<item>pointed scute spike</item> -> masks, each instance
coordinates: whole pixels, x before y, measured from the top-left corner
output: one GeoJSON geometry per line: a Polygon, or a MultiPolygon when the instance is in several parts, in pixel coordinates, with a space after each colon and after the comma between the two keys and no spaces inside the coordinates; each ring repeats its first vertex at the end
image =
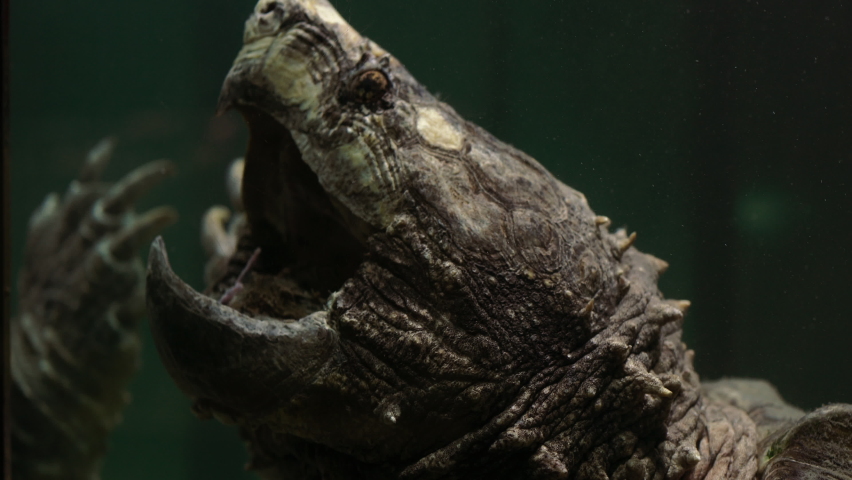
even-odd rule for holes
{"type": "Polygon", "coordinates": [[[673,455],[672,460],[667,473],[667,478],[681,478],[684,473],[696,465],[701,460],[701,456],[698,450],[694,447],[682,447],[673,455]]]}
{"type": "Polygon", "coordinates": [[[620,337],[614,337],[616,338],[611,338],[604,344],[606,349],[613,354],[613,356],[619,359],[623,360],[627,359],[629,355],[631,350],[630,346],[626,343],[624,339],[620,337]]]}
{"type": "Polygon", "coordinates": [[[672,396],[673,392],[664,386],[660,378],[655,374],[650,372],[646,366],[635,358],[631,357],[626,360],[622,368],[625,374],[631,377],[632,381],[636,382],[644,393],[667,398],[672,396]]]}
{"type": "Polygon", "coordinates": [[[681,311],[681,312],[685,316],[692,303],[688,300],[670,300],[666,303],[668,303],[676,308],[681,311]]]}
{"type": "Polygon", "coordinates": [[[646,317],[651,323],[661,325],[673,322],[681,322],[683,318],[683,312],[670,302],[666,301],[662,302],[656,302],[650,303],[645,309],[646,317]]]}
{"type": "Polygon", "coordinates": [[[611,221],[609,217],[603,216],[596,216],[595,219],[595,224],[598,226],[604,226],[608,227],[611,223],[611,221]]]}
{"type": "Polygon", "coordinates": [[[642,389],[645,393],[665,398],[670,398],[673,394],[673,392],[664,386],[658,377],[649,373],[645,373],[635,376],[636,380],[640,385],[642,389]]]}
{"type": "Polygon", "coordinates": [[[647,258],[652,265],[655,271],[660,275],[664,273],[669,267],[669,263],[650,254],[646,254],[647,258]]]}
{"type": "Polygon", "coordinates": [[[632,246],[635,241],[637,237],[637,233],[633,231],[630,236],[623,240],[618,243],[618,249],[619,255],[623,255],[624,252],[632,246]]]}
{"type": "Polygon", "coordinates": [[[590,316],[594,308],[595,303],[595,299],[593,297],[586,305],[583,309],[578,312],[579,317],[586,317],[590,316]]]}
{"type": "Polygon", "coordinates": [[[629,279],[627,279],[624,275],[620,275],[619,277],[618,275],[617,281],[618,287],[620,292],[625,292],[630,289],[631,283],[629,279]]]}

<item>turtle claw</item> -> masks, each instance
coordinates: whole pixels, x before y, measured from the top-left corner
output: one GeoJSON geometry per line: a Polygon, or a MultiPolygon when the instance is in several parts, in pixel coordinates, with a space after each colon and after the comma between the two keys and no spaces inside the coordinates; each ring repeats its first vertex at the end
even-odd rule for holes
{"type": "Polygon", "coordinates": [[[29,219],[28,230],[32,231],[40,229],[50,218],[56,214],[60,205],[60,198],[58,194],[53,192],[46,196],[42,203],[31,215],[29,219]]]}
{"type": "Polygon", "coordinates": [[[201,241],[208,258],[205,268],[205,281],[208,286],[220,279],[227,269],[227,263],[236,251],[240,233],[246,224],[241,197],[241,193],[244,163],[244,158],[237,158],[231,162],[226,173],[225,182],[226,191],[230,199],[233,212],[225,206],[217,205],[209,208],[203,218],[201,228],[201,241]]]}
{"type": "Polygon", "coordinates": [[[110,160],[116,144],[116,140],[112,137],[108,137],[103,139],[94,147],[89,152],[87,159],[78,176],[78,181],[82,183],[91,183],[99,180],[110,160]]]}
{"type": "MultiPolygon", "coordinates": [[[[91,244],[99,240],[104,236],[121,230],[134,222],[135,215],[130,212],[134,203],[164,179],[174,174],[176,169],[172,161],[160,160],[148,163],[132,171],[118,182],[105,190],[103,186],[98,187],[79,184],[75,187],[81,191],[69,202],[77,202],[80,197],[80,206],[91,205],[87,215],[80,226],[80,236],[91,244]],[[93,195],[97,195],[104,190],[103,196],[93,202],[87,199],[93,195]]],[[[156,236],[151,234],[149,240],[156,236]]],[[[74,208],[79,211],[79,206],[74,208]]]]}
{"type": "Polygon", "coordinates": [[[173,163],[167,160],[158,160],[146,164],[129,173],[121,180],[114,185],[110,189],[101,201],[103,210],[106,214],[118,215],[131,207],[136,201],[164,179],[174,174],[176,169],[173,163]]]}
{"type": "Polygon", "coordinates": [[[220,256],[225,257],[232,255],[235,249],[235,238],[226,230],[226,226],[231,216],[230,210],[224,206],[216,205],[207,210],[202,221],[201,232],[201,243],[208,257],[220,256]]]}
{"type": "Polygon", "coordinates": [[[120,261],[128,261],[142,246],[146,245],[167,227],[177,221],[178,217],[176,210],[170,207],[160,207],[149,211],[137,218],[115,236],[110,243],[110,251],[113,257],[120,261]]]}

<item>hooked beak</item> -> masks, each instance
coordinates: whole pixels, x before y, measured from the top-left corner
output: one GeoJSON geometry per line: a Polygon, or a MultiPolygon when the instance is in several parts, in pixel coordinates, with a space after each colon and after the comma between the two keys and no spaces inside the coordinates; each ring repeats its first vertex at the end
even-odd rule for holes
{"type": "Polygon", "coordinates": [[[322,366],[329,361],[338,347],[338,334],[328,326],[326,310],[317,311],[297,320],[284,320],[250,317],[196,291],[177,277],[170,267],[163,240],[159,237],[153,242],[149,256],[147,286],[147,305],[155,344],[166,368],[181,390],[194,399],[209,405],[214,409],[242,416],[260,415],[287,403],[297,390],[310,383],[322,366]]]}

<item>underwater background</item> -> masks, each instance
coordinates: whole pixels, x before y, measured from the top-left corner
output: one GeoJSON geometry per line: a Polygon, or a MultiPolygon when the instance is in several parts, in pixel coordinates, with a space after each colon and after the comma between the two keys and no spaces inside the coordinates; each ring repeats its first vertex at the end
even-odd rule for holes
{"type": "MultiPolygon", "coordinates": [[[[789,402],[808,410],[828,402],[852,402],[852,197],[852,5],[842,1],[549,1],[511,2],[507,0],[338,0],[333,4],[355,28],[396,55],[421,82],[466,117],[535,157],[565,183],[585,193],[597,214],[609,216],[615,225],[639,232],[636,247],[671,263],[660,284],[666,296],[693,301],[685,326],[685,341],[696,350],[696,368],[704,380],[725,375],[768,378],[789,402]]],[[[223,179],[228,161],[243,154],[247,130],[235,112],[213,119],[219,87],[241,45],[243,23],[256,2],[248,0],[114,2],[103,0],[11,1],[11,109],[13,276],[20,266],[27,219],[49,191],[64,191],[90,149],[102,136],[116,135],[120,142],[106,178],[114,179],[149,160],[166,157],[176,161],[181,172],[147,197],[140,208],[169,203],[179,209],[181,220],[165,232],[173,267],[179,276],[200,289],[204,257],[198,240],[201,215],[210,205],[226,203],[223,179]]],[[[241,468],[247,457],[233,428],[196,420],[160,364],[146,328],[142,367],[131,388],[133,401],[113,437],[103,479],[226,479],[255,478],[241,468]]]]}

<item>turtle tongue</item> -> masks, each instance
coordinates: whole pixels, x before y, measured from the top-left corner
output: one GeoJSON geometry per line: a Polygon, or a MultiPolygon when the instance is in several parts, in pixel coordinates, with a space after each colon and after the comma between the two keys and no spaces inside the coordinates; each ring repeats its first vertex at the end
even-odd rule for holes
{"type": "Polygon", "coordinates": [[[297,390],[309,383],[338,347],[337,334],[327,325],[327,311],[318,311],[297,320],[262,319],[248,316],[195,291],[174,274],[169,264],[163,239],[159,237],[152,244],[149,255],[147,279],[147,305],[153,337],[162,361],[179,388],[192,398],[222,410],[243,415],[261,414],[288,402],[297,390]]]}

